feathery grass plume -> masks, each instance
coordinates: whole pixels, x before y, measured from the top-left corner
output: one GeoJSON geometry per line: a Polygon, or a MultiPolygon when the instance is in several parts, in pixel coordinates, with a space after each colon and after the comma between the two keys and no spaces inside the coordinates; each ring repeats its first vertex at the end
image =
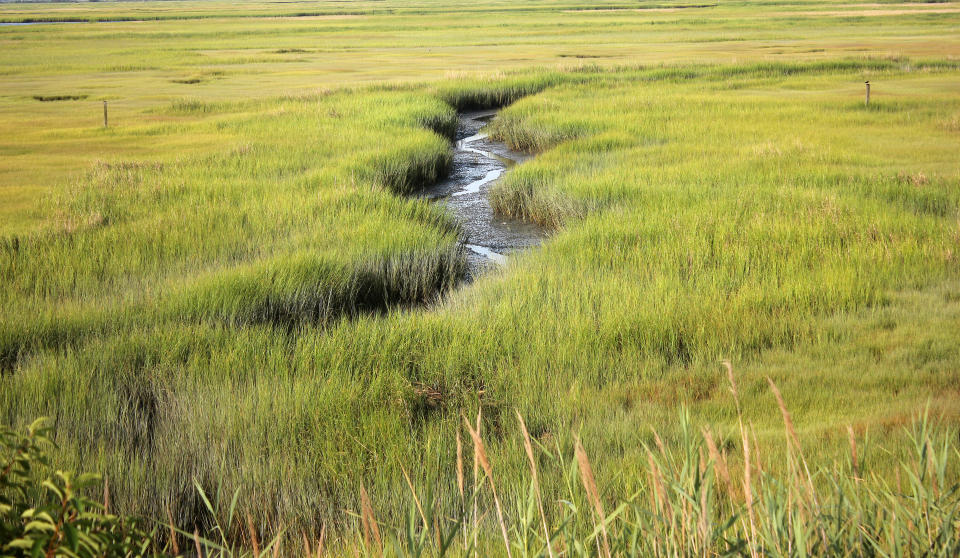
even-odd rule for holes
{"type": "Polygon", "coordinates": [[[666,491],[660,470],[656,463],[652,453],[647,449],[647,455],[648,471],[651,478],[652,496],[652,501],[656,510],[662,515],[666,515],[667,502],[666,501],[666,491]]]}
{"type": "Polygon", "coordinates": [[[273,542],[272,554],[272,558],[279,558],[283,535],[283,530],[281,527],[280,532],[277,537],[273,542]]]}
{"type": "Polygon", "coordinates": [[[168,504],[165,508],[168,521],[170,545],[174,555],[179,555],[180,553],[178,542],[178,538],[177,531],[169,505],[168,504]]]}
{"type": "Polygon", "coordinates": [[[104,487],[103,492],[104,510],[108,515],[110,512],[110,492],[108,478],[107,476],[104,476],[104,487]]]}
{"type": "MultiPolygon", "coordinates": [[[[787,434],[788,444],[792,443],[794,446],[805,474],[805,480],[807,495],[813,506],[815,517],[819,517],[821,513],[819,501],[808,464],[806,460],[790,415],[780,391],[770,377],[767,377],[768,382],[774,394],[784,422],[787,434]]],[[[824,548],[828,548],[828,543],[827,536],[823,527],[818,525],[818,528],[824,548]]]]}
{"type": "Polygon", "coordinates": [[[305,532],[301,530],[301,534],[303,543],[304,551],[304,556],[307,558],[313,558],[312,546],[305,532]]]}
{"type": "Polygon", "coordinates": [[[732,394],[733,394],[738,416],[741,417],[742,415],[740,404],[739,394],[733,371],[731,362],[729,360],[725,360],[720,363],[725,367],[732,394]]]}
{"type": "Polygon", "coordinates": [[[378,555],[382,555],[383,546],[379,526],[376,520],[368,494],[362,481],[360,485],[361,507],[361,521],[364,537],[364,541],[367,548],[371,548],[371,545],[376,550],[378,555]],[[371,543],[375,543],[374,547],[371,543]]]}
{"type": "Polygon", "coordinates": [[[747,433],[744,425],[737,386],[731,363],[729,360],[724,360],[721,364],[725,367],[730,385],[731,391],[734,397],[737,412],[739,429],[743,446],[744,464],[743,494],[747,508],[750,530],[750,549],[751,555],[755,555],[755,547],[757,538],[757,534],[752,489],[752,479],[749,441],[747,433]]]}
{"type": "MultiPolygon", "coordinates": [[[[474,446],[473,467],[473,492],[474,494],[472,499],[473,543],[475,557],[478,553],[479,547],[478,543],[479,531],[478,502],[477,497],[480,485],[479,474],[479,461],[477,455],[476,443],[474,446]]],[[[476,432],[480,435],[482,424],[481,420],[482,412],[482,407],[478,406],[478,410],[476,418],[476,432]]]]}
{"type": "Polygon", "coordinates": [[[702,430],[707,446],[708,452],[714,465],[714,469],[724,483],[727,490],[728,497],[732,500],[735,496],[735,490],[733,484],[725,458],[720,452],[710,431],[706,427],[702,430]]]}
{"type": "Polygon", "coordinates": [[[461,434],[458,427],[456,437],[456,477],[459,495],[462,504],[464,498],[464,474],[463,467],[462,444],[461,434]]]}
{"type": "Polygon", "coordinates": [[[601,530],[604,553],[609,558],[611,554],[608,535],[605,522],[606,518],[591,466],[588,458],[580,440],[579,436],[575,436],[575,457],[576,457],[581,480],[591,504],[598,517],[599,525],[601,530]]]}
{"type": "Polygon", "coordinates": [[[197,553],[197,558],[202,558],[204,557],[201,545],[198,528],[195,527],[193,534],[193,538],[195,545],[195,549],[197,553]]]}
{"type": "Polygon", "coordinates": [[[320,535],[317,542],[315,557],[320,558],[324,555],[325,546],[326,530],[326,524],[322,524],[320,535]]]}
{"type": "Polygon", "coordinates": [[[247,523],[247,527],[249,532],[250,540],[254,555],[260,557],[260,546],[258,537],[257,532],[251,515],[248,511],[246,515],[247,523]]]}
{"type": "Polygon", "coordinates": [[[858,458],[856,438],[852,426],[848,424],[847,427],[848,438],[851,451],[851,462],[853,477],[859,482],[860,480],[858,458]]]}
{"type": "Polygon", "coordinates": [[[656,444],[662,456],[666,457],[667,453],[666,452],[665,446],[658,432],[653,428],[650,429],[654,437],[655,444],[656,444]]]}
{"type": "Polygon", "coordinates": [[[791,443],[799,452],[800,448],[800,444],[792,419],[792,417],[785,404],[785,402],[779,390],[771,378],[768,375],[767,379],[776,400],[781,413],[785,428],[788,444],[788,450],[791,443]]]}
{"type": "MultiPolygon", "coordinates": [[[[492,468],[489,461],[481,438],[478,431],[472,428],[464,416],[464,421],[474,444],[474,450],[475,458],[483,469],[491,488],[498,520],[500,527],[508,558],[512,558],[510,541],[503,514],[502,509],[492,473],[492,468]]],[[[478,412],[478,430],[480,415],[478,412]]]]}
{"type": "Polygon", "coordinates": [[[524,446],[530,465],[532,480],[539,513],[544,533],[545,541],[550,558],[554,556],[550,534],[543,506],[542,498],[535,458],[529,433],[521,414],[518,409],[516,413],[520,426],[523,437],[524,446]]]}

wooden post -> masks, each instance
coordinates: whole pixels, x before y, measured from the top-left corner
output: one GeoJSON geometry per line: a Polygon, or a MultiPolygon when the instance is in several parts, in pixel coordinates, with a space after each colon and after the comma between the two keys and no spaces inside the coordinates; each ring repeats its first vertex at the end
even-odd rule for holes
{"type": "Polygon", "coordinates": [[[103,122],[104,128],[108,128],[108,103],[107,101],[103,101],[103,122]]]}
{"type": "Polygon", "coordinates": [[[870,82],[866,80],[865,85],[866,89],[865,104],[869,106],[870,98],[870,82]]]}

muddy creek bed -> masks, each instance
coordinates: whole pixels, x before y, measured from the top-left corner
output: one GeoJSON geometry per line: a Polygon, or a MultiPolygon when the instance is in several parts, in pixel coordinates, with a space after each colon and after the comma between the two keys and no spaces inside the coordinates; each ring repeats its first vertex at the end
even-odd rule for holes
{"type": "Polygon", "coordinates": [[[509,254],[539,244],[545,235],[542,228],[530,222],[494,214],[489,199],[489,190],[510,168],[528,158],[525,154],[510,150],[505,144],[490,139],[483,132],[483,127],[496,115],[496,111],[461,112],[457,131],[452,170],[446,179],[420,193],[422,197],[445,204],[460,223],[468,262],[468,281],[494,266],[505,263],[509,254]]]}

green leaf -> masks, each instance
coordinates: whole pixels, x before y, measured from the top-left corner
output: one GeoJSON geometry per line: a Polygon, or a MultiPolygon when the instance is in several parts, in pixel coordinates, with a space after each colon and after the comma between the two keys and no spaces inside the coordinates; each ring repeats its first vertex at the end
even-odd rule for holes
{"type": "Polygon", "coordinates": [[[39,531],[48,532],[54,532],[56,529],[55,525],[49,522],[43,521],[30,521],[24,528],[25,532],[39,531]]]}
{"type": "Polygon", "coordinates": [[[78,543],[77,530],[75,526],[70,523],[65,523],[63,529],[68,547],[75,552],[78,548],[78,543]]]}
{"type": "Polygon", "coordinates": [[[59,488],[53,482],[49,480],[42,481],[42,486],[46,488],[55,494],[59,499],[63,499],[64,495],[59,488]]]}
{"type": "Polygon", "coordinates": [[[19,538],[9,542],[4,548],[12,548],[29,549],[33,547],[34,543],[34,539],[24,538],[19,538]]]}

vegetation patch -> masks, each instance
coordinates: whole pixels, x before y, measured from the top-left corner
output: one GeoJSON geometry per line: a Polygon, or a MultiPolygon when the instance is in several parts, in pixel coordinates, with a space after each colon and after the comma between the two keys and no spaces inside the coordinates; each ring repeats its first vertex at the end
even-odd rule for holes
{"type": "MultiPolygon", "coordinates": [[[[356,4],[364,18],[290,17],[302,12],[333,14],[343,6],[215,2],[0,5],[5,18],[144,19],[136,23],[7,27],[0,34],[19,48],[0,50],[4,79],[0,118],[0,422],[21,433],[38,415],[55,418],[50,461],[55,470],[96,470],[109,479],[111,513],[163,522],[150,539],[158,552],[217,554],[207,537],[242,554],[281,535],[282,555],[302,553],[322,538],[332,554],[481,555],[784,555],[957,554],[956,429],[960,421],[960,264],[957,100],[957,13],[893,17],[794,17],[798,6],[732,1],[704,10],[661,12],[613,1],[614,12],[566,13],[589,5],[482,0],[470,5],[385,2],[356,4]],[[550,239],[460,289],[463,234],[441,205],[407,195],[448,173],[458,111],[504,107],[484,133],[533,155],[492,186],[493,220],[518,215],[550,226],[550,239]],[[104,130],[99,107],[37,102],[32,93],[108,90],[110,123],[104,130]],[[321,45],[322,57],[275,52],[284,45],[321,45]],[[169,79],[210,78],[191,98],[169,79]],[[616,65],[558,54],[617,52],[616,65]]],[[[24,506],[2,520],[4,533],[25,529],[24,506]]],[[[827,0],[823,10],[853,9],[827,0]]]]}
{"type": "Polygon", "coordinates": [[[33,95],[32,98],[38,101],[43,102],[72,101],[88,99],[89,95],[83,94],[74,94],[72,95],[33,95]]]}

